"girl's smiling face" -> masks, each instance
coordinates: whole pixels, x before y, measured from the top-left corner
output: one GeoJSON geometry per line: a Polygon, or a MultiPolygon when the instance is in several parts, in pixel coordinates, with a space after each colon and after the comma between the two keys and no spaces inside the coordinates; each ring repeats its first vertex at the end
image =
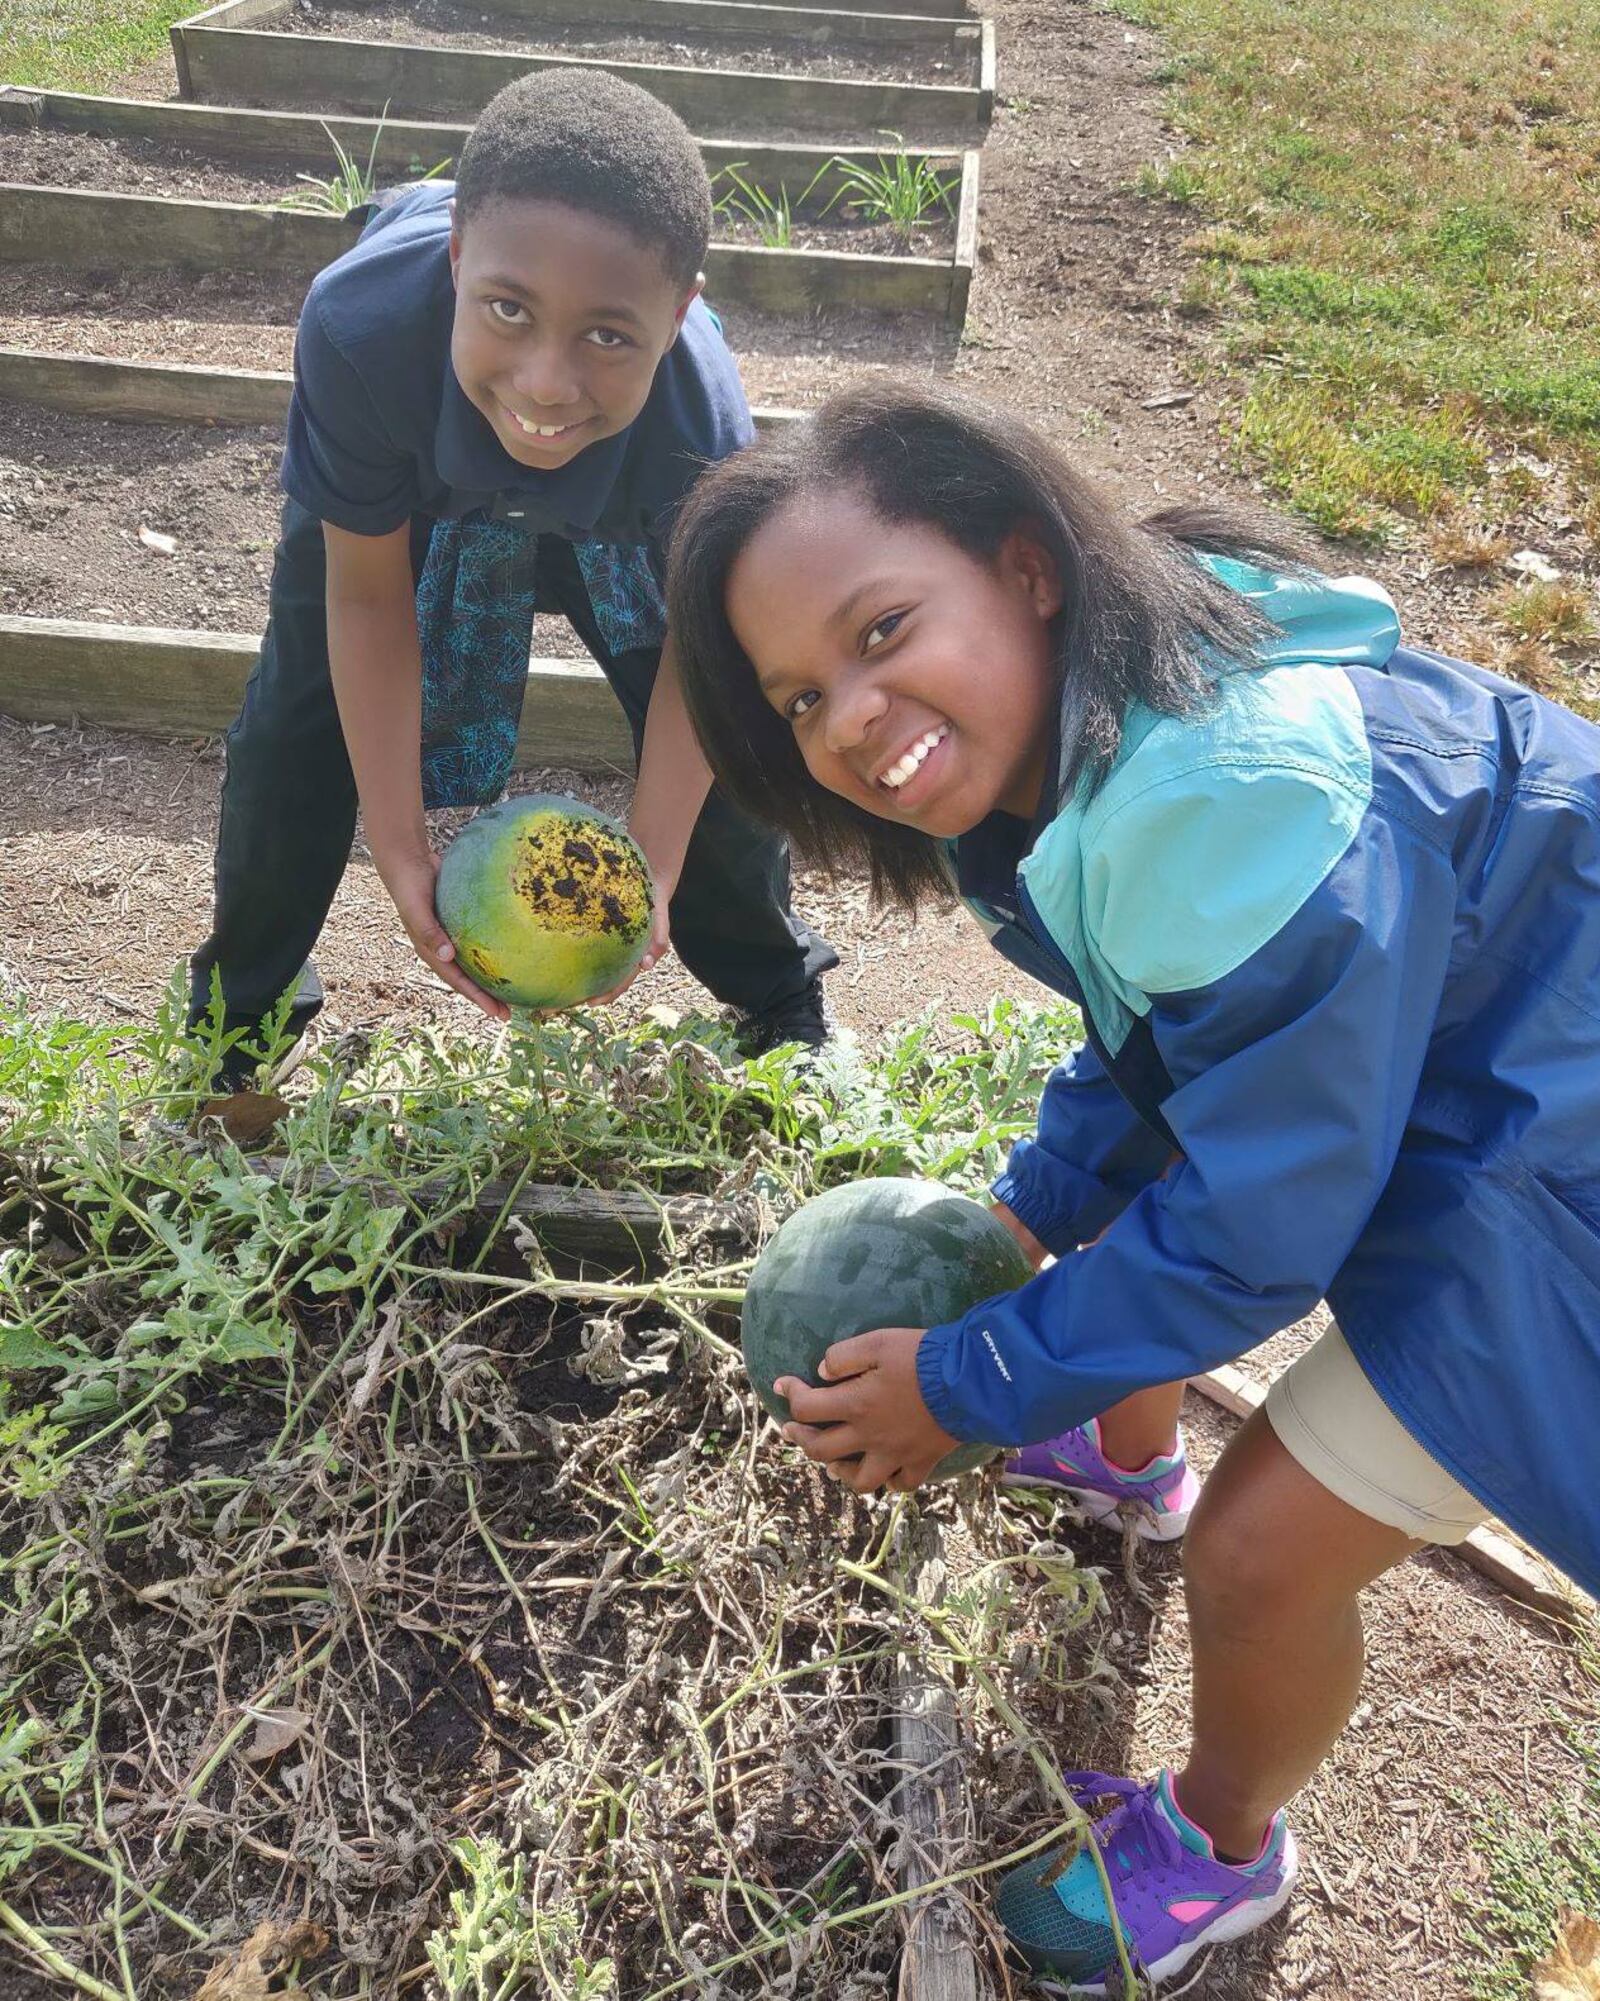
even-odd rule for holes
{"type": "Polygon", "coordinates": [[[1024,528],[1013,530],[990,561],[971,556],[928,524],[888,524],[861,494],[839,488],[806,494],[776,510],[748,541],[728,573],[727,614],[735,636],[753,665],[767,701],[788,721],[809,772],[818,783],[872,813],[941,839],[963,835],[996,809],[1033,817],[1049,762],[1056,699],[1051,622],[1061,603],[1060,579],[1047,552],[1024,528]]]}

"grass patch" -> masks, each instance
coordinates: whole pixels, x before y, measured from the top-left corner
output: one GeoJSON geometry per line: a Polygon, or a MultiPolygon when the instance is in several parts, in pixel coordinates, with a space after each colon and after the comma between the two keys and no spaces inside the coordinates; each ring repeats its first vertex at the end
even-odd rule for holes
{"type": "Polygon", "coordinates": [[[1584,645],[1597,637],[1593,601],[1587,589],[1567,579],[1509,585],[1497,593],[1490,608],[1497,623],[1514,639],[1539,643],[1555,648],[1584,645]]]}
{"type": "Polygon", "coordinates": [[[0,81],[98,93],[168,51],[168,27],[198,10],[194,0],[0,0],[0,81]]]}
{"type": "Polygon", "coordinates": [[[1517,499],[1501,477],[1510,451],[1532,453],[1563,468],[1581,496],[1586,454],[1600,434],[1600,15],[1579,0],[1503,7],[1498,0],[1338,0],[1310,9],[1271,0],[1113,0],[1121,12],[1166,34],[1170,116],[1191,144],[1182,159],[1144,168],[1136,183],[1146,194],[1202,208],[1212,224],[1190,240],[1207,284],[1187,286],[1180,307],[1221,318],[1245,389],[1242,441],[1271,484],[1324,531],[1371,543],[1469,499],[1490,518],[1517,499]]]}

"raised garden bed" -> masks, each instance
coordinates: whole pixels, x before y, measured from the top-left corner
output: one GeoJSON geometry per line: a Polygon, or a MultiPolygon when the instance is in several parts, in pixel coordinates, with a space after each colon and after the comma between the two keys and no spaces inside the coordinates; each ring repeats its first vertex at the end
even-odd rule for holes
{"type": "MultiPolygon", "coordinates": [[[[48,261],[60,268],[94,269],[146,265],[197,271],[279,272],[304,282],[356,240],[352,224],[341,218],[236,203],[199,201],[9,183],[0,187],[0,263],[48,261]]],[[[932,314],[962,323],[972,272],[958,248],[954,258],[873,255],[716,243],[707,254],[707,278],[712,297],[777,311],[804,312],[827,306],[932,314]]]]}
{"type": "MultiPolygon", "coordinates": [[[[455,158],[468,124],[250,108],[180,101],[144,101],[0,85],[0,129],[45,134],[86,134],[97,138],[150,143],[223,164],[255,163],[272,172],[327,171],[334,137],[362,162],[372,157],[382,184],[395,184],[455,158]]],[[[903,150],[913,162],[925,160],[943,177],[959,179],[965,165],[959,149],[897,148],[880,134],[871,146],[828,146],[703,139],[698,143],[715,185],[727,187],[726,169],[736,166],[747,181],[773,193],[786,187],[797,202],[801,191],[813,187],[812,205],[825,204],[841,187],[838,176],[827,171],[834,161],[871,167],[903,150]]]]}
{"type": "Polygon", "coordinates": [[[641,63],[491,49],[455,49],[327,36],[313,38],[274,26],[279,0],[226,0],[224,5],[172,28],[181,95],[238,104],[380,113],[386,105],[399,118],[473,117],[501,86],[527,71],[575,65],[613,70],[670,104],[698,134],[728,138],[823,138],[856,145],[892,131],[915,143],[969,143],[982,138],[993,108],[993,41],[986,24],[980,35],[976,73],[971,83],[921,84],[791,77],[717,67],[641,63]]]}
{"type": "MultiPolygon", "coordinates": [[[[160,139],[69,131],[50,126],[7,130],[0,121],[0,185],[107,191],[169,200],[241,203],[256,207],[304,208],[320,177],[266,161],[221,162],[160,139]]],[[[882,257],[954,258],[961,165],[959,157],[938,173],[943,198],[930,186],[923,218],[904,230],[865,213],[843,192],[830,205],[814,168],[810,185],[782,179],[771,192],[752,178],[749,162],[736,162],[723,174],[714,226],[720,243],[741,247],[773,247],[770,203],[788,203],[782,247],[882,257]]],[[[330,175],[336,164],[331,140],[324,134],[325,151],[316,163],[330,175]]]]}
{"type": "MultiPolygon", "coordinates": [[[[819,2001],[888,1993],[971,1996],[994,1955],[961,1910],[976,1866],[1039,1850],[1063,1816],[1042,1741],[1091,1667],[1097,1588],[1031,1507],[978,1482],[915,1507],[865,1508],[774,1448],[729,1347],[753,1204],[733,1187],[761,1159],[784,1181],[884,1161],[871,1080],[729,1066],[726,1040],[555,1028],[476,1052],[348,1038],[285,1117],[266,1162],[204,1116],[160,1032],[117,1037],[17,1020],[30,1086],[0,1165],[0,1242],[30,1322],[7,1359],[36,1409],[20,1441],[31,1477],[0,1500],[5,1686],[49,1727],[15,1738],[6,1784],[34,1833],[5,1883],[7,1921],[26,1964],[40,1940],[86,1992],[192,1993],[219,1955],[302,1962],[301,1979],[326,2000],[406,1992],[476,1943],[498,1950],[490,1987],[647,2000],[714,1992],[735,2001],[791,1989],[819,2001]],[[568,1179],[535,1191],[528,1163],[557,1161],[568,1179]]],[[[902,1146],[972,1148],[982,1091],[907,1045],[899,1081],[924,1075],[948,1125],[906,1126],[902,1146]]]]}
{"type": "Polygon", "coordinates": [[[282,429],[130,428],[80,417],[70,420],[0,399],[0,613],[12,616],[67,618],[97,623],[208,629],[223,633],[250,633],[263,620],[282,500],[278,485],[282,429]]]}

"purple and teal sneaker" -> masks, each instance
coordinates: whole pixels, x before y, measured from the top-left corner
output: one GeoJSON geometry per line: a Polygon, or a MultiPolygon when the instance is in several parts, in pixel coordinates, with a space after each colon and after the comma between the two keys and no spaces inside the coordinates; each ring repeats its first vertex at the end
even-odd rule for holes
{"type": "Polygon", "coordinates": [[[1174,1540],[1183,1534],[1199,1494],[1199,1480],[1188,1465],[1181,1432],[1172,1455],[1158,1457],[1136,1471],[1124,1471],[1107,1460],[1102,1452],[1098,1419],[1049,1440],[1028,1447],[1007,1462],[1001,1476],[1003,1484],[1054,1489],[1070,1498],[1092,1521],[1105,1523],[1132,1518],[1139,1537],[1159,1541],[1174,1540]]]}
{"type": "MultiPolygon", "coordinates": [[[[1110,1797],[1119,1803],[1094,1825],[1129,1963],[1152,1986],[1169,1980],[1206,1946],[1238,1939],[1269,1920],[1289,1901],[1299,1871],[1296,1845],[1281,1812],[1273,1818],[1258,1856],[1238,1867],[1219,1860],[1207,1835],[1183,1814],[1174,1797],[1169,1771],[1146,1785],[1097,1773],[1065,1773],[1064,1778],[1078,1804],[1087,1809],[1110,1797]]],[[[1085,1846],[1072,1860],[1067,1848],[1030,1860],[1001,1879],[995,1905],[1006,1934],[1049,1994],[1120,1994],[1122,1977],[1111,1919],[1092,1855],[1085,1846]]]]}

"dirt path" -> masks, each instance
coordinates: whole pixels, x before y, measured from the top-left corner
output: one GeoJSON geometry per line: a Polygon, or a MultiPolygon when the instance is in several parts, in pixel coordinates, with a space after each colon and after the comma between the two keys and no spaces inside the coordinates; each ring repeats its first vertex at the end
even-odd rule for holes
{"type": "MultiPolygon", "coordinates": [[[[1161,122],[1155,38],[1083,5],[997,0],[1003,101],[984,159],[982,258],[967,335],[958,347],[924,331],[854,322],[796,329],[732,309],[726,317],[754,396],[809,402],[867,368],[931,369],[1012,404],[1063,441],[1128,505],[1156,506],[1178,498],[1260,498],[1224,443],[1229,392],[1213,372],[1210,330],[1178,312],[1188,219],[1127,192],[1136,167],[1174,147],[1161,122]]],[[[1504,1795],[1537,1826],[1553,1799],[1576,1797],[1578,1772],[1558,1721],[1586,1700],[1573,1649],[1443,1555],[1412,1563],[1369,1593],[1371,1665],[1360,1718],[1294,1814],[1310,1860],[1303,1895],[1264,1937],[1206,1967],[1187,1993],[1213,2001],[1358,2001],[1465,1993],[1454,1969],[1481,1864],[1471,1852],[1458,1798],[1504,1795]]],[[[0,973],[47,1004],[108,1020],[143,1016],[206,920],[219,757],[216,744],[175,744],[0,722],[0,973]]],[[[798,902],[838,942],[844,962],[829,987],[838,1017],[867,1036],[925,1007],[944,1013],[1038,990],[993,957],[963,917],[874,918],[860,889],[801,882],[798,902]]],[[[1059,1745],[1065,1760],[1140,1768],[1182,1752],[1187,1637],[1172,1553],[1145,1562],[1154,1608],[1145,1611],[1120,1583],[1114,1547],[1084,1543],[1111,1578],[1110,1656],[1124,1678],[1100,1735],[1059,1745]]],[[[471,1016],[416,965],[367,860],[357,855],[320,951],[335,1029],[382,1017],[471,1028],[471,1016]]],[[[123,493],[146,436],[147,483],[115,521],[79,522],[94,560],[46,587],[16,510],[0,512],[0,564],[20,610],[119,605],[135,501],[182,481],[158,435],[133,432],[99,464],[80,464],[81,498],[123,493]]],[[[1371,565],[1401,600],[1410,638],[1491,656],[1474,582],[1433,573],[1422,555],[1402,553],[1371,565]]],[[[119,351],[117,325],[143,325],[146,343],[175,333],[159,309],[140,315],[109,286],[99,334],[54,296],[61,343],[119,351]]],[[[239,313],[238,340],[262,345],[252,365],[282,365],[288,339],[280,308],[239,313]]],[[[262,557],[255,550],[230,560],[214,600],[243,629],[262,557]]],[[[226,320],[226,302],[213,284],[199,312],[169,300],[184,358],[199,358],[208,324],[226,320]]],[[[630,1004],[696,1005],[699,991],[676,969],[639,988],[630,1004]]],[[[1189,1417],[1196,1454],[1207,1463],[1232,1427],[1201,1405],[1189,1417]]],[[[547,772],[532,779],[619,806],[627,787],[547,772]]],[[[213,449],[268,484],[264,447],[215,439],[213,449]]],[[[4,449],[33,502],[26,438],[10,429],[4,449]]],[[[172,588],[204,599],[203,554],[172,588]]],[[[240,502],[256,525],[271,505],[261,492],[240,502]]]]}

